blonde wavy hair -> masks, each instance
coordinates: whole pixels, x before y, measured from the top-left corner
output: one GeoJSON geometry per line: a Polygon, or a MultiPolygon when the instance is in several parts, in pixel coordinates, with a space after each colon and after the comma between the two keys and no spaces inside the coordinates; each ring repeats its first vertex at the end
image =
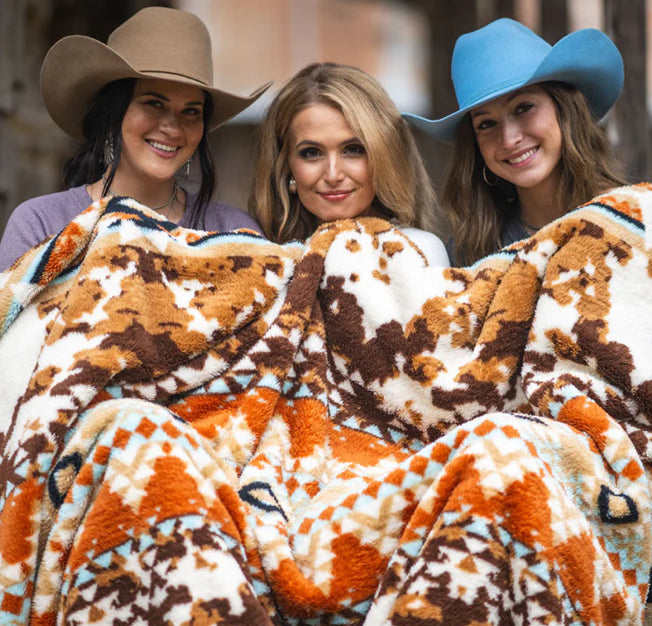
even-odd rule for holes
{"type": "Polygon", "coordinates": [[[291,174],[288,163],[289,149],[288,143],[290,126],[297,113],[313,104],[326,104],[339,110],[363,145],[368,156],[372,181],[376,194],[373,206],[375,215],[387,218],[395,217],[402,223],[436,233],[436,218],[439,212],[436,195],[408,126],[387,93],[373,77],[356,67],[327,62],[311,64],[302,69],[282,87],[269,107],[259,127],[255,156],[254,179],[250,192],[248,206],[269,239],[281,243],[310,236],[319,225],[317,218],[302,207],[296,194],[291,195],[288,190],[288,182],[291,174]]]}
{"type": "MultiPolygon", "coordinates": [[[[443,211],[448,223],[447,235],[454,241],[454,266],[467,265],[501,248],[500,233],[504,224],[518,208],[516,191],[513,185],[500,178],[495,186],[489,186],[483,179],[483,162],[468,113],[457,130],[452,157],[449,163],[442,195],[443,211]]],[[[585,98],[579,90],[565,83],[551,81],[538,84],[554,101],[562,137],[561,178],[556,200],[564,214],[611,188],[627,184],[620,165],[616,159],[604,129],[593,118],[585,98]]]]}

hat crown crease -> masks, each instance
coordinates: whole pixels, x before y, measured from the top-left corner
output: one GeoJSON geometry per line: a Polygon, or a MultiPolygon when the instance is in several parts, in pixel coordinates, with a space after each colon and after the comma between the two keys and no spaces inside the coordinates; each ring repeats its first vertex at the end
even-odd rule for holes
{"type": "Polygon", "coordinates": [[[186,20],[186,23],[159,22],[155,27],[137,22],[124,24],[111,33],[107,41],[107,46],[122,57],[136,71],[142,73],[157,73],[177,75],[191,78],[209,86],[213,86],[213,69],[210,37],[203,24],[196,24],[186,20]]]}

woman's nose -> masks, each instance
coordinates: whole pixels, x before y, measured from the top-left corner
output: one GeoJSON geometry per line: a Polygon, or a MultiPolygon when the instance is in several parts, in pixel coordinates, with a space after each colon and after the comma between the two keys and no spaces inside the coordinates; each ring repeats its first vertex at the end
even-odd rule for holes
{"type": "Polygon", "coordinates": [[[512,120],[506,120],[502,126],[502,134],[501,138],[504,146],[509,147],[518,144],[522,138],[523,134],[519,123],[512,120]]]}
{"type": "Polygon", "coordinates": [[[161,129],[167,132],[172,133],[176,133],[180,132],[182,125],[176,114],[172,111],[165,111],[161,116],[159,123],[161,129]]]}
{"type": "Polygon", "coordinates": [[[328,158],[326,171],[325,178],[328,182],[337,182],[343,178],[342,165],[338,155],[333,155],[328,158]]]}

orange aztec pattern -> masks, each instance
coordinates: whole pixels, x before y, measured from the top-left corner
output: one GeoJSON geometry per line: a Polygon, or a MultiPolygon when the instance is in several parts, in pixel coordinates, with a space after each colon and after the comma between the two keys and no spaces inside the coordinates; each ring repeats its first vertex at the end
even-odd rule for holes
{"type": "Polygon", "coordinates": [[[250,232],[206,233],[179,228],[132,200],[116,199],[94,204],[55,237],[25,254],[0,280],[0,625],[163,624],[465,626],[488,624],[635,624],[643,621],[652,557],[650,468],[652,456],[652,184],[615,189],[542,229],[537,235],[466,268],[429,268],[420,251],[396,228],[372,217],[323,225],[308,242],[276,245],[250,232]]]}

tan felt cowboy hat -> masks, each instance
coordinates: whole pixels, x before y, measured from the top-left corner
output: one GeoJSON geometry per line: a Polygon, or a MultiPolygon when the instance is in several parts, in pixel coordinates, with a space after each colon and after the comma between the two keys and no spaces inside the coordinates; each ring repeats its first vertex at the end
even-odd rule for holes
{"type": "Polygon", "coordinates": [[[138,12],[114,30],[110,35],[106,45],[95,39],[80,35],[66,36],[52,46],[45,57],[41,70],[41,91],[46,108],[56,124],[73,137],[82,137],[82,121],[91,100],[103,86],[114,80],[126,78],[156,78],[197,86],[211,94],[214,102],[214,111],[207,128],[211,131],[249,106],[270,86],[270,81],[245,98],[213,87],[213,68],[210,36],[204,23],[192,13],[163,7],[149,7],[138,12]]]}

